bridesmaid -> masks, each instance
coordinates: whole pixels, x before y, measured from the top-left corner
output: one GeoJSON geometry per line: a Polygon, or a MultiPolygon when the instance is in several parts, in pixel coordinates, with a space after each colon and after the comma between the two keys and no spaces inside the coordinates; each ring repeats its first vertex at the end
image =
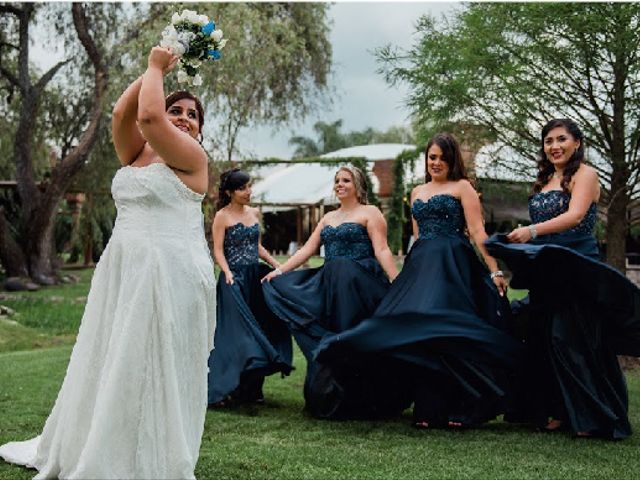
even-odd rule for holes
{"type": "Polygon", "coordinates": [[[389,410],[401,411],[405,406],[398,406],[399,399],[391,398],[392,405],[385,406],[383,399],[376,397],[376,381],[369,377],[370,373],[352,364],[345,368],[331,369],[313,360],[313,352],[322,338],[327,334],[341,332],[356,325],[374,311],[389,287],[389,279],[393,280],[398,274],[396,265],[386,240],[386,223],[382,214],[375,206],[367,205],[367,184],[364,174],[358,168],[345,166],[336,171],[334,182],[334,190],[341,207],[324,216],[304,246],[283,265],[265,277],[264,290],[268,305],[279,317],[286,321],[307,361],[307,372],[304,389],[307,410],[316,417],[331,418],[385,415],[389,410]],[[319,248],[323,243],[325,251],[325,261],[322,267],[291,272],[310,258],[319,248]]]}
{"type": "Polygon", "coordinates": [[[317,359],[332,365],[355,352],[375,358],[380,357],[402,361],[402,369],[414,386],[414,425],[418,428],[471,426],[493,418],[505,408],[508,368],[518,361],[521,349],[519,343],[505,332],[508,308],[504,295],[506,286],[502,273],[483,247],[486,238],[478,195],[467,178],[458,143],[450,134],[438,134],[426,145],[427,181],[414,189],[411,195],[414,235],[417,239],[405,261],[402,271],[373,315],[351,330],[324,339],[317,350],[317,359]],[[479,260],[467,237],[467,229],[490,271],[479,260]]]}
{"type": "Polygon", "coordinates": [[[600,192],[598,176],[595,170],[584,163],[584,137],[577,124],[570,119],[553,119],[542,128],[537,177],[529,203],[532,225],[515,229],[508,235],[496,235],[486,245],[493,254],[505,260],[513,272],[512,285],[530,290],[530,297],[523,302],[514,302],[529,351],[520,392],[519,410],[513,418],[533,423],[547,431],[568,430],[579,436],[600,436],[612,439],[622,439],[632,434],[628,416],[628,401],[625,380],[615,354],[640,355],[640,291],[623,275],[599,261],[597,242],[593,235],[600,192]]]}
{"type": "Polygon", "coordinates": [[[208,400],[211,407],[223,407],[233,403],[264,403],[262,388],[265,376],[278,372],[287,375],[291,372],[292,352],[291,337],[285,325],[269,311],[264,301],[260,279],[271,270],[258,260],[262,259],[277,269],[279,264],[260,243],[259,211],[249,206],[251,195],[250,178],[247,173],[236,168],[222,174],[219,187],[219,209],[215,215],[212,227],[215,260],[221,269],[217,287],[217,327],[214,339],[214,349],[209,358],[209,375],[208,400]]]}

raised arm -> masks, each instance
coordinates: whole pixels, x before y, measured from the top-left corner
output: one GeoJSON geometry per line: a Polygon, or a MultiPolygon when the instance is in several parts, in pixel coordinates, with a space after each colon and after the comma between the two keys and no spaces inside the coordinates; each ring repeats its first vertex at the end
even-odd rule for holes
{"type": "Polygon", "coordinates": [[[462,180],[460,183],[460,196],[469,233],[474,243],[481,254],[487,266],[492,274],[492,279],[498,290],[501,296],[505,293],[507,285],[494,257],[490,256],[484,244],[488,237],[484,227],[481,204],[478,194],[468,181],[462,180]]]}
{"type": "Polygon", "coordinates": [[[207,160],[205,152],[194,138],[174,126],[167,117],[165,110],[165,100],[163,82],[163,72],[171,69],[177,60],[170,50],[162,47],[153,47],[148,59],[148,67],[143,76],[139,96],[137,116],[142,134],[149,144],[170,167],[189,173],[194,173],[206,168],[207,160]]]}
{"type": "Polygon", "coordinates": [[[549,220],[527,227],[521,227],[514,230],[508,235],[508,239],[513,242],[519,243],[523,243],[527,242],[533,238],[533,233],[535,230],[536,236],[562,232],[577,226],[582,220],[588,211],[592,203],[598,200],[599,192],[599,182],[596,170],[583,164],[578,171],[574,174],[573,181],[573,187],[571,193],[571,199],[567,211],[549,220]]]}
{"type": "Polygon", "coordinates": [[[221,212],[217,212],[212,223],[212,235],[213,241],[214,259],[221,269],[225,276],[225,280],[227,284],[234,284],[233,275],[224,254],[224,235],[226,226],[224,216],[221,212]]]}
{"type": "Polygon", "coordinates": [[[122,94],[114,106],[112,114],[112,138],[118,159],[123,166],[131,164],[138,156],[144,147],[145,141],[141,134],[137,124],[138,104],[138,99],[142,82],[142,75],[132,83],[122,94]]]}
{"type": "Polygon", "coordinates": [[[387,225],[383,215],[377,208],[372,206],[368,210],[367,231],[373,246],[375,256],[389,278],[392,282],[397,277],[398,272],[393,255],[388,245],[387,238],[387,225]]]}
{"type": "Polygon", "coordinates": [[[317,252],[321,244],[321,240],[320,233],[324,224],[324,217],[318,224],[306,243],[277,270],[271,272],[262,279],[262,281],[269,281],[279,274],[294,270],[308,260],[313,255],[317,252]]]}

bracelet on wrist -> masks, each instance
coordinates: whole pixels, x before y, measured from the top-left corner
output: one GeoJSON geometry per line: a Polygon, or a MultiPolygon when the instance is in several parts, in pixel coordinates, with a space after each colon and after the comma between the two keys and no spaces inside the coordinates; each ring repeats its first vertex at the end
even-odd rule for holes
{"type": "Polygon", "coordinates": [[[497,277],[504,277],[504,274],[502,270],[498,270],[494,272],[492,272],[490,273],[490,277],[492,280],[496,278],[497,277]]]}
{"type": "Polygon", "coordinates": [[[531,239],[535,239],[538,236],[537,231],[535,224],[532,224],[528,226],[531,236],[531,239]]]}
{"type": "Polygon", "coordinates": [[[276,275],[280,275],[284,272],[278,267],[273,270],[276,275]]]}

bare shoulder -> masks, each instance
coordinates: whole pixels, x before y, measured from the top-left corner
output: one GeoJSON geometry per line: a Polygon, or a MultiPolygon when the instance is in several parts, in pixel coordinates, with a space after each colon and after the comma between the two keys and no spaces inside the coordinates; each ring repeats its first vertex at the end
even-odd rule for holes
{"type": "Polygon", "coordinates": [[[262,218],[262,214],[259,208],[255,207],[249,207],[249,212],[250,210],[251,214],[258,218],[262,218]]]}
{"type": "Polygon", "coordinates": [[[228,221],[229,216],[225,206],[215,213],[213,221],[214,226],[215,225],[225,226],[228,221]]]}
{"type": "Polygon", "coordinates": [[[456,188],[461,192],[473,192],[477,193],[476,189],[474,187],[471,182],[467,179],[461,179],[456,182],[456,188]]]}
{"type": "Polygon", "coordinates": [[[374,205],[363,205],[362,210],[368,218],[379,218],[383,217],[382,213],[378,207],[374,205]]]}
{"type": "Polygon", "coordinates": [[[575,178],[583,181],[598,182],[598,174],[595,168],[585,164],[582,164],[578,169],[574,175],[575,178]]]}
{"type": "Polygon", "coordinates": [[[421,196],[422,195],[426,192],[426,184],[420,184],[413,188],[411,194],[411,199],[414,199],[421,196]]]}
{"type": "Polygon", "coordinates": [[[326,225],[326,224],[331,222],[331,220],[335,214],[335,210],[328,212],[326,212],[320,220],[319,224],[326,225]]]}

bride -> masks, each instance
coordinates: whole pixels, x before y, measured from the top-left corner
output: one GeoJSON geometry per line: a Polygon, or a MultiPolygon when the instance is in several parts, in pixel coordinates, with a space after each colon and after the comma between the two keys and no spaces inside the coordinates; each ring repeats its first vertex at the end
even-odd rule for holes
{"type": "Polygon", "coordinates": [[[10,443],[0,447],[0,455],[7,461],[38,469],[37,479],[187,479],[194,478],[207,405],[207,362],[215,327],[215,282],[210,254],[205,241],[201,203],[208,184],[206,155],[197,140],[204,121],[201,103],[188,92],[177,92],[164,99],[163,75],[172,70],[178,60],[169,50],[155,46],[150,52],[147,71],[124,91],[113,110],[112,135],[117,154],[123,166],[114,177],[111,191],[119,211],[111,239],[95,271],[82,322],[62,387],[41,435],[28,441],[10,443]]]}

